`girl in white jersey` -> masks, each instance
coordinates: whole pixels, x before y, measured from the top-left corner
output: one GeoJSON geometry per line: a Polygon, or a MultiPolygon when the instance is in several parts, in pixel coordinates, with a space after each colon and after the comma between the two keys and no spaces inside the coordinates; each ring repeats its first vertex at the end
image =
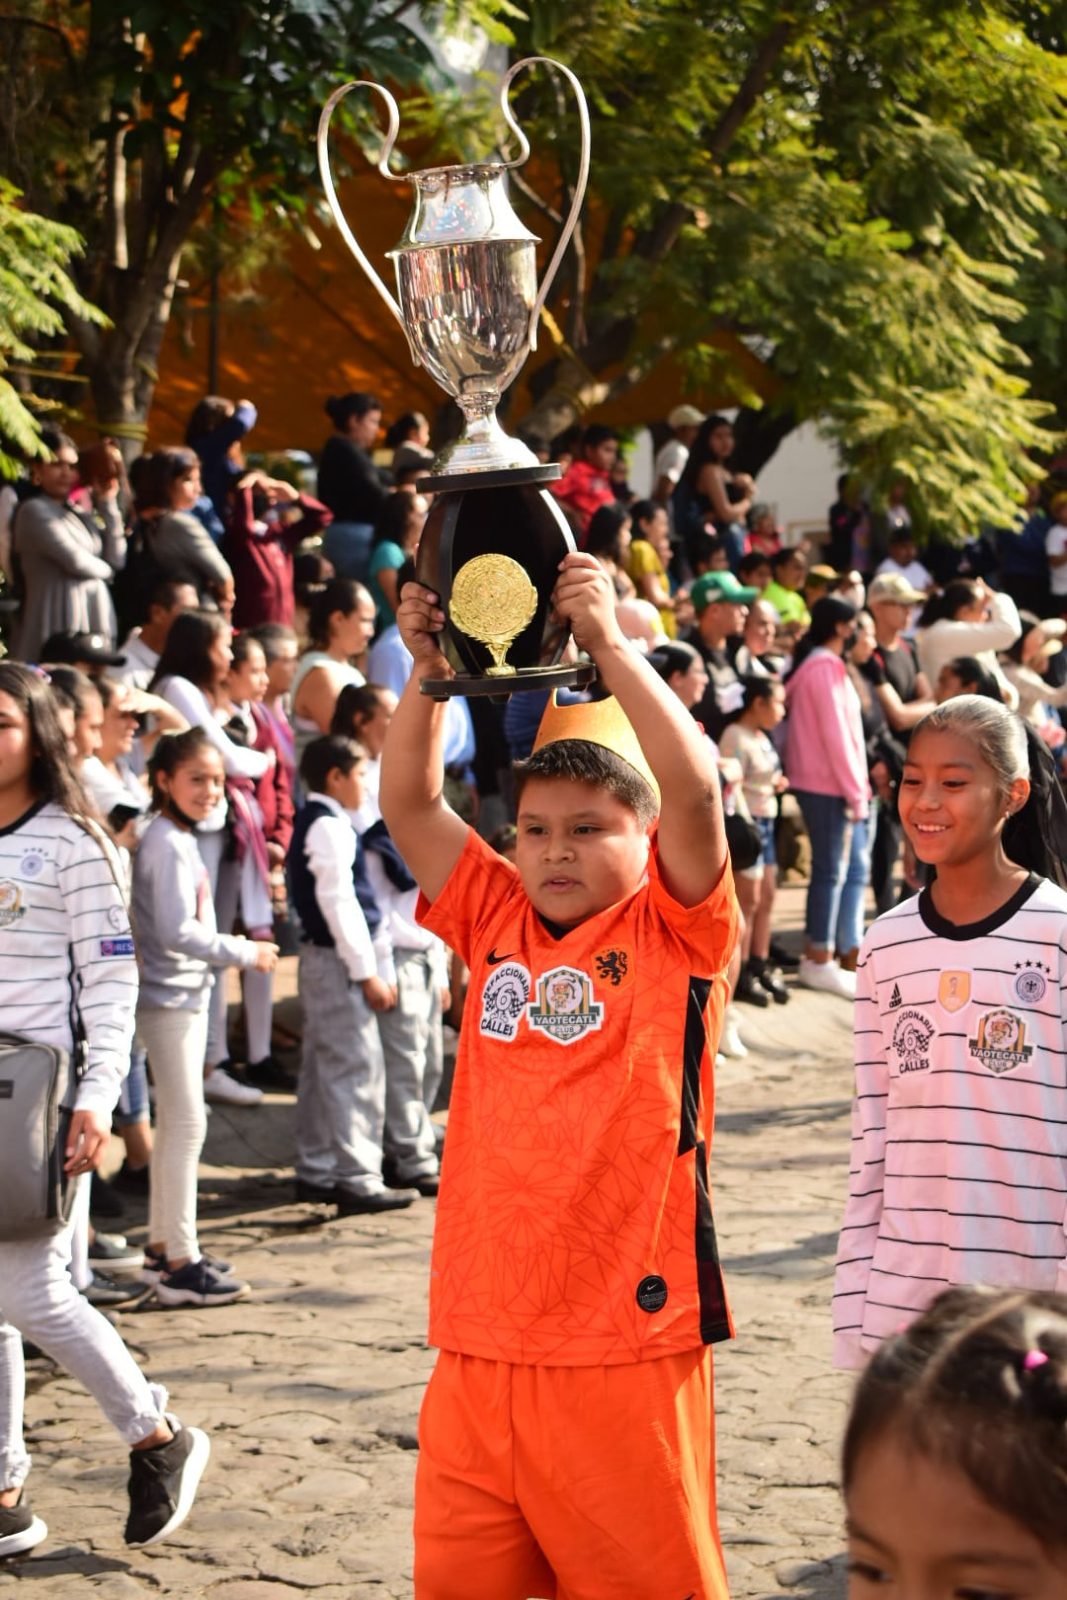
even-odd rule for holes
{"type": "Polygon", "coordinates": [[[1067,1043],[1064,1026],[1067,985],[1067,893],[1051,878],[1062,881],[1067,813],[1049,752],[1003,704],[966,694],[948,701],[917,724],[899,790],[899,811],[909,845],[934,874],[922,893],[880,917],[868,932],[859,960],[855,1022],[856,1073],[850,1191],[839,1243],[834,1303],[835,1362],[854,1367],[950,1284],[1067,1291],[1067,1043]]]}
{"type": "MultiPolygon", "coordinates": [[[[47,679],[16,663],[0,662],[0,991],[4,1031],[75,1051],[75,1027],[85,1036],[84,1071],[75,1084],[65,1169],[84,1183],[107,1148],[111,1114],[130,1056],[137,977],[129,920],[113,853],[102,832],[86,820],[88,804],[73,771],[47,679]]],[[[210,1451],[206,1435],[165,1414],[166,1390],[145,1380],[113,1326],[76,1290],[68,1272],[70,1226],[49,1237],[30,1241],[0,1241],[0,1559],[25,1552],[45,1538],[48,1528],[31,1510],[22,1489],[31,1464],[23,1440],[24,1375],[22,1336],[39,1346],[87,1387],[130,1450],[130,1511],[125,1533],[127,1544],[148,1545],[163,1538],[185,1520],[210,1451]]]]}

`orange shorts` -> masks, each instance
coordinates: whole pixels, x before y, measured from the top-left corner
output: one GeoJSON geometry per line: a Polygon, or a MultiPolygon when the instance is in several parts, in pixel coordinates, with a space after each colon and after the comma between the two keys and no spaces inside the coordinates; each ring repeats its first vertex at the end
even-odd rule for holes
{"type": "Polygon", "coordinates": [[[713,1364],[709,1347],[644,1362],[602,1367],[522,1366],[441,1351],[423,1402],[415,1496],[415,1600],[727,1600],[728,1592],[717,1528],[714,1474],[713,1364]]]}

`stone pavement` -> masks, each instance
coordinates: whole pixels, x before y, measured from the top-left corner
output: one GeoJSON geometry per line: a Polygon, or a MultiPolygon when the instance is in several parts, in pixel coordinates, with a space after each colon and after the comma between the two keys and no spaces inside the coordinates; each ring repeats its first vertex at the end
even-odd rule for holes
{"type": "MultiPolygon", "coordinates": [[[[122,1546],[125,1464],[122,1450],[84,1391],[44,1361],[31,1364],[28,1429],[36,1466],[29,1483],[35,1508],[50,1526],[49,1538],[30,1559],[0,1567],[0,1590],[32,1600],[131,1600],[141,1597],[224,1600],[411,1600],[410,1523],[418,1404],[434,1357],[424,1348],[425,1302],[433,1201],[383,1220],[333,1220],[290,1201],[292,1101],[273,1097],[256,1110],[213,1109],[202,1185],[205,1246],[236,1264],[256,1287],[252,1301],[208,1312],[143,1309],[117,1319],[124,1336],[152,1377],[168,1385],[177,1414],[210,1430],[214,1454],[194,1513],[172,1541],[141,1553],[122,1546]]],[[[851,1009],[842,1001],[797,990],[790,1006],[742,1013],[752,1055],[721,1070],[712,1169],[719,1236],[739,1337],[716,1351],[720,1517],[734,1599],[842,1600],[845,1590],[835,1456],[850,1383],[829,1368],[829,1293],[836,1233],[847,1180],[851,1009]]],[[[802,891],[784,890],[785,920],[795,924],[802,891]]],[[[471,1574],[470,1600],[493,1600],[471,1574]]],[[[143,1214],[133,1209],[127,1226],[134,1237],[143,1214]]]]}

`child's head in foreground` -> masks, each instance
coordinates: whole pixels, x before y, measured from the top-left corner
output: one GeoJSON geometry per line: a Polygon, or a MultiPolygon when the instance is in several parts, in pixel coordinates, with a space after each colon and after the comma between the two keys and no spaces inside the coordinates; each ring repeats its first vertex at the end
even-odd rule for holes
{"type": "Polygon", "coordinates": [[[909,1329],[882,1344],[857,1386],[843,1447],[842,1474],[849,1542],[850,1600],[1035,1600],[1062,1600],[1067,1593],[1067,1297],[1049,1292],[1018,1293],[957,1288],[945,1291],[909,1329]]]}
{"type": "MultiPolygon", "coordinates": [[[[659,811],[658,796],[637,769],[613,750],[584,738],[559,738],[535,748],[533,755],[515,768],[517,835],[515,861],[525,890],[536,911],[558,925],[574,926],[632,894],[641,885],[648,866],[649,830],[659,811]]],[[[597,706],[567,708],[597,717],[597,706]]]]}

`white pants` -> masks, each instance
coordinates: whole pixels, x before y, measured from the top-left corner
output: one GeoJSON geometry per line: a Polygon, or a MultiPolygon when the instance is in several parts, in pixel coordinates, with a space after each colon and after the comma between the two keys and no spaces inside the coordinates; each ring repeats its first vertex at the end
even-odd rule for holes
{"type": "Polygon", "coordinates": [[[147,1049],[155,1085],[157,1126],[149,1175],[149,1243],[164,1245],[168,1261],[200,1258],[196,1227],[197,1167],[206,1132],[206,1115],[203,1094],[203,1067],[208,1018],[207,1011],[139,1006],[136,1031],[147,1049]]]}
{"type": "Polygon", "coordinates": [[[22,1242],[0,1242],[0,1489],[19,1488],[29,1472],[30,1462],[22,1437],[25,1388],[22,1336],[38,1346],[87,1388],[125,1443],[132,1446],[152,1433],[160,1425],[167,1401],[166,1390],[146,1380],[115,1329],[73,1286],[67,1267],[71,1251],[71,1225],[49,1238],[22,1242]]]}

